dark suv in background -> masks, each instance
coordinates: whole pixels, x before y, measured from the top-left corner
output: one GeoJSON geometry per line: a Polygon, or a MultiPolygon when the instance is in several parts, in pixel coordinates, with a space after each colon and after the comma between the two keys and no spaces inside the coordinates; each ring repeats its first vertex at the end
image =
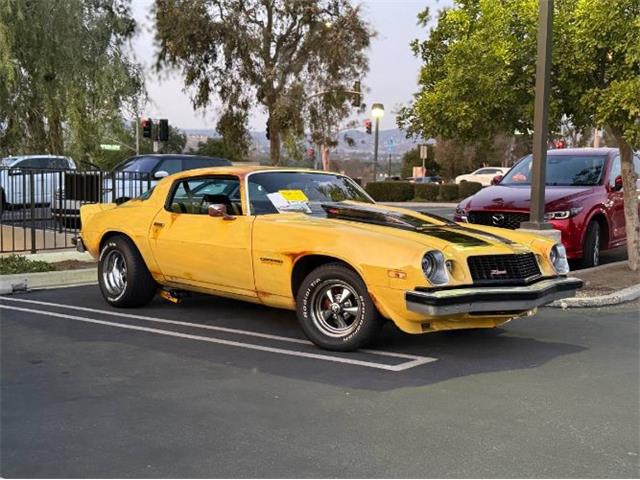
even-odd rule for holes
{"type": "Polygon", "coordinates": [[[60,223],[73,228],[79,226],[79,214],[80,206],[86,203],[107,202],[121,203],[129,199],[139,196],[154,186],[158,180],[172,174],[192,169],[221,166],[230,166],[231,162],[225,158],[179,154],[146,154],[132,157],[120,163],[110,172],[80,172],[76,175],[70,174],[65,175],[65,185],[56,192],[56,196],[52,205],[52,215],[60,223]]]}
{"type": "MultiPolygon", "coordinates": [[[[621,246],[626,243],[625,221],[620,158],[618,149],[608,148],[553,149],[547,152],[545,203],[545,219],[561,232],[562,240],[570,259],[579,260],[582,267],[591,267],[599,264],[600,251],[621,246]]],[[[519,228],[521,222],[529,220],[531,169],[532,156],[528,155],[522,159],[502,177],[496,177],[494,184],[463,200],[456,209],[454,221],[475,223],[513,229],[519,228]]],[[[640,155],[634,154],[635,171],[640,174],[640,155]]]]}

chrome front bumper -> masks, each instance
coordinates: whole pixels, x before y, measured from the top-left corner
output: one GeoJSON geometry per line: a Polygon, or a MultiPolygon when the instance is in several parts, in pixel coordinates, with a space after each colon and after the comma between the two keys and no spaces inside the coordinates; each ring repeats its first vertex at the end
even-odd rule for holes
{"type": "Polygon", "coordinates": [[[408,310],[435,316],[449,315],[463,313],[502,312],[519,312],[529,310],[552,302],[556,300],[574,296],[576,291],[583,286],[582,280],[575,278],[558,277],[550,279],[544,279],[532,284],[524,286],[492,287],[469,287],[446,289],[431,291],[410,291],[405,294],[406,306],[408,310]]]}

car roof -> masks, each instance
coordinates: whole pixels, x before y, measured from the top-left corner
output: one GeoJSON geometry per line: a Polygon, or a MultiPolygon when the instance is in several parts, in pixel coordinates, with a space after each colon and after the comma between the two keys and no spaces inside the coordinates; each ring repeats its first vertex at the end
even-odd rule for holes
{"type": "Polygon", "coordinates": [[[207,167],[179,172],[170,176],[170,178],[185,178],[206,175],[210,174],[238,176],[242,178],[249,174],[257,172],[287,172],[310,173],[321,174],[342,175],[338,173],[326,171],[300,168],[269,166],[258,166],[254,165],[240,166],[229,166],[207,167]]]}
{"type": "Polygon", "coordinates": [[[37,158],[61,158],[65,159],[69,158],[68,156],[56,155],[43,154],[40,154],[36,155],[25,155],[13,156],[5,157],[5,159],[18,160],[30,159],[37,158]]]}
{"type": "Polygon", "coordinates": [[[169,154],[165,154],[151,153],[149,154],[141,154],[133,156],[128,158],[128,160],[139,158],[147,157],[151,157],[160,159],[173,158],[179,158],[202,159],[211,159],[229,161],[229,160],[223,157],[216,157],[203,155],[187,154],[175,154],[177,153],[169,154]]]}
{"type": "Polygon", "coordinates": [[[619,150],[617,148],[607,147],[600,147],[596,148],[588,147],[583,148],[575,148],[557,149],[553,149],[547,150],[547,155],[561,156],[565,156],[596,155],[608,155],[617,154],[619,150]]]}

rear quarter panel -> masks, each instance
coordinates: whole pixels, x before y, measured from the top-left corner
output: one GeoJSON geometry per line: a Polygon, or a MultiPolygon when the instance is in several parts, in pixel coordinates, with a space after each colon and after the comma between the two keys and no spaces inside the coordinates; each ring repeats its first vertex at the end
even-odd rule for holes
{"type": "Polygon", "coordinates": [[[99,204],[82,206],[80,211],[82,225],[81,236],[86,249],[95,259],[99,258],[101,242],[107,235],[116,234],[122,234],[130,238],[138,249],[154,278],[160,279],[161,275],[150,248],[149,237],[149,230],[155,216],[162,206],[150,201],[132,200],[121,205],[109,204],[99,204]]]}

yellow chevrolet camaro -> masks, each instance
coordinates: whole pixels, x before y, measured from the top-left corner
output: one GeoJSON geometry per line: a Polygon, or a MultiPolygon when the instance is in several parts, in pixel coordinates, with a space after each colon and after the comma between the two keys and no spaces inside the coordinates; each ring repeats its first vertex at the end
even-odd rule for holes
{"type": "Polygon", "coordinates": [[[178,297],[184,290],[217,295],[296,311],[301,326],[308,338],[321,347],[337,350],[352,350],[370,343],[387,318],[407,333],[421,333],[453,329],[494,327],[520,316],[535,314],[536,308],[559,298],[573,296],[583,282],[567,276],[569,269],[564,248],[545,237],[478,225],[457,224],[438,216],[376,204],[359,185],[344,175],[308,170],[249,167],[223,167],[188,171],[169,176],[144,195],[121,204],[92,204],[81,208],[82,229],[77,241],[78,250],[90,252],[99,261],[98,278],[106,302],[118,307],[134,307],[148,304],[158,292],[166,297],[178,297]]]}

